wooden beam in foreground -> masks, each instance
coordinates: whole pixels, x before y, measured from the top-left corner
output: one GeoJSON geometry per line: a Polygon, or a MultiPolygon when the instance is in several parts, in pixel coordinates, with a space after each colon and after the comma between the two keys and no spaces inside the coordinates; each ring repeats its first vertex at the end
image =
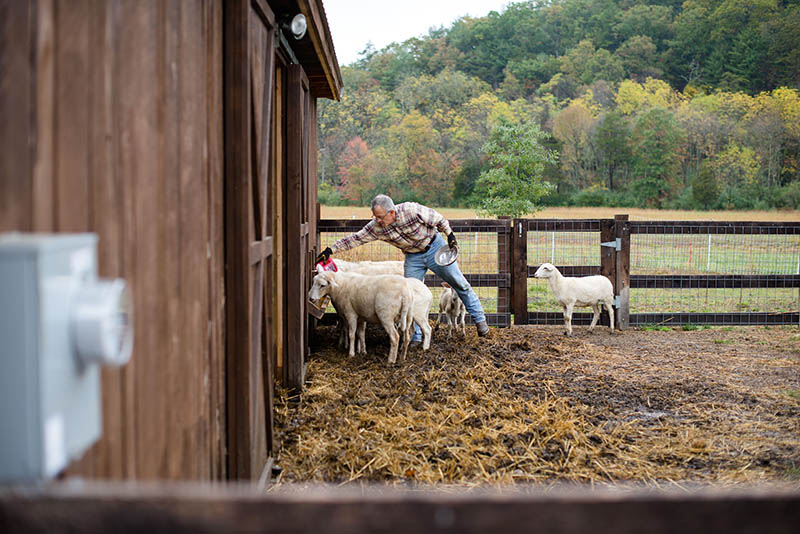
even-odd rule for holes
{"type": "Polygon", "coordinates": [[[705,488],[661,490],[643,489],[540,488],[466,491],[405,490],[383,487],[311,487],[267,493],[254,492],[253,486],[123,484],[78,482],[41,487],[15,487],[0,489],[0,532],[115,532],[226,533],[234,532],[351,533],[356,532],[417,533],[541,532],[550,534],[583,532],[625,534],[630,532],[728,534],[751,532],[796,533],[800,524],[800,488],[718,490],[705,488]]]}

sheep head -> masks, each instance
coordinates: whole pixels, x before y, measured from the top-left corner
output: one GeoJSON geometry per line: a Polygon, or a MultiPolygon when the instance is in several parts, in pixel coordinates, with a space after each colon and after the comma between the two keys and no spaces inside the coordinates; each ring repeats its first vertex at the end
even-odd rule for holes
{"type": "Polygon", "coordinates": [[[313,302],[318,303],[325,297],[330,295],[331,289],[338,286],[332,273],[325,271],[323,271],[314,276],[313,282],[308,294],[308,298],[313,302]]]}
{"type": "Polygon", "coordinates": [[[536,278],[550,278],[554,276],[558,271],[556,267],[550,263],[542,263],[533,276],[536,278]]]}

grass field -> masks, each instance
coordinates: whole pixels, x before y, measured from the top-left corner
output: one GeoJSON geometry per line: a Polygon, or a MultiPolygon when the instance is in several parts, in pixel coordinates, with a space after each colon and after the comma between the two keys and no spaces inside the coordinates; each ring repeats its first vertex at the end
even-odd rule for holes
{"type": "MultiPolygon", "coordinates": [[[[800,235],[707,235],[633,234],[631,238],[631,275],[678,274],[797,274],[800,270],[800,235]]],[[[717,313],[732,312],[790,312],[800,310],[800,293],[797,288],[756,288],[712,289],[675,290],[653,289],[632,289],[630,295],[630,313],[665,312],[717,313]]],[[[781,221],[792,222],[800,220],[800,212],[737,212],[733,211],[715,212],[640,210],[613,208],[551,208],[537,213],[535,218],[610,218],[617,214],[628,214],[631,220],[674,220],[781,221]]],[[[560,265],[600,265],[599,233],[593,232],[528,232],[528,265],[537,265],[545,261],[560,265]]],[[[457,232],[461,250],[459,264],[464,274],[497,273],[497,235],[490,232],[457,232]]],[[[373,243],[339,255],[343,260],[402,260],[403,254],[385,243],[373,243]]],[[[530,278],[528,284],[528,311],[561,311],[554,301],[548,283],[530,278]]],[[[323,207],[320,215],[326,219],[370,218],[369,208],[323,207]]],[[[493,288],[474,288],[487,312],[496,312],[498,305],[498,291],[493,288]]],[[[473,210],[445,208],[438,210],[451,219],[478,218],[473,210]]],[[[325,234],[321,236],[323,246],[330,245],[344,234],[325,234]]],[[[438,301],[439,291],[434,288],[434,302],[438,301]]]]}

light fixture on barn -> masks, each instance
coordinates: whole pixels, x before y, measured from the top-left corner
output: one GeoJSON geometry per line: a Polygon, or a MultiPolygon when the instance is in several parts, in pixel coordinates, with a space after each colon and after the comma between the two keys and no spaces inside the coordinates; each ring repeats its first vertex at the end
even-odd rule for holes
{"type": "Polygon", "coordinates": [[[287,28],[293,36],[295,40],[300,40],[305,36],[307,29],[307,21],[305,16],[301,13],[299,13],[292,18],[287,24],[287,28]]]}
{"type": "Polygon", "coordinates": [[[291,17],[287,15],[280,17],[279,28],[278,34],[280,47],[284,49],[292,63],[297,64],[299,62],[285,34],[291,34],[296,42],[301,40],[307,32],[307,19],[301,12],[291,17]]]}

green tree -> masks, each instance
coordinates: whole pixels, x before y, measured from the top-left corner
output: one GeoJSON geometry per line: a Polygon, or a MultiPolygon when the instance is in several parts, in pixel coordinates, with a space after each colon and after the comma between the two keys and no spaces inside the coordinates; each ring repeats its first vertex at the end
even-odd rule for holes
{"type": "Polygon", "coordinates": [[[712,167],[707,160],[701,166],[699,171],[694,178],[692,182],[692,196],[697,206],[707,209],[711,208],[717,203],[720,194],[719,187],[712,167]]]}
{"type": "Polygon", "coordinates": [[[535,123],[515,125],[503,120],[492,132],[489,140],[483,147],[489,161],[490,169],[481,174],[477,185],[486,188],[488,196],[484,201],[480,211],[491,216],[507,215],[513,217],[518,217],[536,211],[539,207],[539,200],[554,188],[542,179],[545,165],[555,161],[556,155],[544,147],[542,142],[545,135],[535,123]]]}
{"type": "Polygon", "coordinates": [[[648,36],[637,35],[632,37],[627,40],[616,50],[615,55],[620,61],[628,76],[633,78],[640,82],[644,82],[648,77],[657,78],[661,77],[663,71],[657,66],[658,60],[658,56],[656,46],[648,36]]]}
{"type": "Polygon", "coordinates": [[[641,115],[637,121],[633,131],[634,150],[636,155],[634,162],[634,175],[633,190],[639,200],[646,205],[653,207],[662,207],[666,201],[677,194],[678,176],[680,168],[680,158],[679,149],[683,141],[684,135],[676,119],[668,110],[661,108],[654,108],[641,115]]]}
{"type": "Polygon", "coordinates": [[[595,135],[600,160],[606,170],[608,179],[607,184],[608,189],[613,191],[615,187],[614,175],[619,169],[623,169],[630,165],[632,157],[632,153],[630,145],[630,132],[627,124],[620,113],[613,111],[606,114],[599,123],[595,135]]]}
{"type": "Polygon", "coordinates": [[[590,140],[590,134],[594,124],[594,120],[590,112],[582,105],[573,102],[556,116],[553,126],[553,135],[561,144],[560,161],[561,167],[564,172],[564,180],[573,189],[581,189],[591,184],[592,180],[592,158],[590,140]]]}

